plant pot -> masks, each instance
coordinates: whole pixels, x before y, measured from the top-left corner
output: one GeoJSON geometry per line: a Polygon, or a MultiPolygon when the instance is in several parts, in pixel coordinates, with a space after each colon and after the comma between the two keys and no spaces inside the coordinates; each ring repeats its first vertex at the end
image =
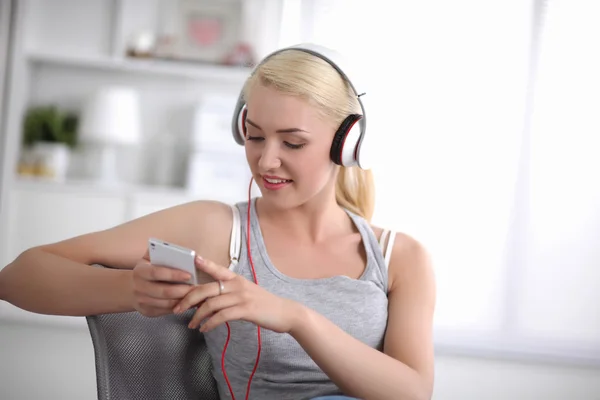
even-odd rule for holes
{"type": "Polygon", "coordinates": [[[35,169],[34,176],[55,181],[65,181],[70,159],[70,149],[65,143],[43,142],[39,142],[33,145],[32,152],[35,158],[35,169]]]}

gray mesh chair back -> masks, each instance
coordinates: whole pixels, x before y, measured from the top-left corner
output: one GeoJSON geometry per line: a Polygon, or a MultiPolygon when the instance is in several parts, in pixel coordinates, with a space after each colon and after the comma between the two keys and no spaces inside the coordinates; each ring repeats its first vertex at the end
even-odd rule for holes
{"type": "Polygon", "coordinates": [[[169,400],[219,400],[219,395],[212,373],[211,363],[203,335],[197,330],[191,330],[186,326],[194,313],[193,309],[181,315],[168,315],[154,318],[146,317],[137,312],[106,314],[86,317],[94,347],[98,400],[134,400],[138,399],[169,400]]]}

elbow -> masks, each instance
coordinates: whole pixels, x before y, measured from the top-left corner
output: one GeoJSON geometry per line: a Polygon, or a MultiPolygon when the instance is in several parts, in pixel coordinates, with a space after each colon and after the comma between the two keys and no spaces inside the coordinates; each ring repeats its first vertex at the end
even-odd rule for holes
{"type": "Polygon", "coordinates": [[[413,398],[415,400],[431,400],[433,396],[433,383],[429,380],[422,377],[419,380],[417,388],[413,398]]]}
{"type": "Polygon", "coordinates": [[[0,269],[0,301],[6,301],[7,299],[6,290],[5,285],[6,287],[4,275],[3,270],[8,267],[4,267],[1,271],[0,269]]]}
{"type": "Polygon", "coordinates": [[[418,385],[416,384],[407,390],[406,386],[399,388],[380,397],[379,398],[387,400],[396,400],[400,399],[405,400],[432,400],[432,390],[424,385],[418,385]]]}
{"type": "Polygon", "coordinates": [[[0,301],[8,301],[8,288],[10,287],[10,283],[9,283],[11,271],[14,267],[13,262],[3,267],[0,271],[0,301]]]}
{"type": "Polygon", "coordinates": [[[406,392],[406,387],[401,392],[403,393],[394,394],[393,397],[394,399],[415,400],[432,400],[432,390],[429,390],[428,388],[415,385],[415,386],[409,395],[406,392]]]}
{"type": "Polygon", "coordinates": [[[433,384],[430,379],[426,379],[425,377],[418,376],[415,380],[410,393],[408,395],[406,392],[406,387],[399,389],[402,391],[402,395],[393,397],[396,399],[400,398],[408,400],[431,400],[433,396],[433,384]]]}
{"type": "Polygon", "coordinates": [[[15,260],[0,269],[0,300],[11,302],[11,288],[18,286],[15,281],[18,279],[18,276],[24,265],[27,265],[27,260],[30,256],[32,252],[36,252],[34,248],[23,251],[15,260]]]}

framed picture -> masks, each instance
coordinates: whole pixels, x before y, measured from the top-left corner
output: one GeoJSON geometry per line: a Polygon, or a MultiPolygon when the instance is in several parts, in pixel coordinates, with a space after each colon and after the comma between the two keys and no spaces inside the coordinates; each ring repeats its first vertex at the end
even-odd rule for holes
{"type": "Polygon", "coordinates": [[[243,18],[243,7],[242,0],[178,0],[177,21],[178,28],[176,46],[176,58],[220,64],[225,63],[227,59],[241,41],[243,18]]]}

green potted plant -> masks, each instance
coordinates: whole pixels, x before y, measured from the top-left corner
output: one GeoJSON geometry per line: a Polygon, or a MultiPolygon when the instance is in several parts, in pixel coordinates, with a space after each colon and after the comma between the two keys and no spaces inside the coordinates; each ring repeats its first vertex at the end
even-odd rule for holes
{"type": "Polygon", "coordinates": [[[33,165],[29,170],[33,175],[58,180],[65,180],[70,158],[70,152],[77,144],[77,133],[78,119],[76,115],[70,113],[62,112],[55,106],[39,106],[28,109],[23,122],[23,143],[26,151],[30,153],[33,165]]]}

